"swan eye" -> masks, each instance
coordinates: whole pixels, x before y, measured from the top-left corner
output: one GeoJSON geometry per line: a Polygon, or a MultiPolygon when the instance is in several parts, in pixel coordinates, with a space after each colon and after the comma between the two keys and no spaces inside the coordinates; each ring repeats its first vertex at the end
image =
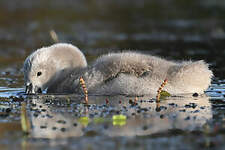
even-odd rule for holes
{"type": "Polygon", "coordinates": [[[42,72],[37,72],[37,76],[41,76],[42,74],[42,72]]]}

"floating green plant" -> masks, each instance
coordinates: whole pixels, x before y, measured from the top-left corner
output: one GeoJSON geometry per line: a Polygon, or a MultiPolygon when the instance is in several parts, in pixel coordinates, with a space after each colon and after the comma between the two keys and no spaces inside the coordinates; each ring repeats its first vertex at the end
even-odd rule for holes
{"type": "Polygon", "coordinates": [[[113,125],[116,126],[114,125],[122,126],[126,124],[126,121],[127,117],[123,115],[113,115],[112,119],[113,121],[113,125]]]}
{"type": "Polygon", "coordinates": [[[97,124],[104,123],[106,121],[105,118],[101,117],[97,117],[99,118],[94,118],[93,121],[96,125],[97,124]]]}
{"type": "Polygon", "coordinates": [[[78,120],[78,122],[85,126],[87,126],[89,123],[89,118],[87,117],[80,117],[78,120]]]}
{"type": "MultiPolygon", "coordinates": [[[[165,79],[157,91],[156,102],[160,102],[160,97],[164,95],[171,95],[169,93],[165,91],[164,93],[162,90],[167,83],[168,81],[169,80],[165,79]],[[166,92],[166,93],[165,94],[165,92],[166,92]]],[[[165,99],[165,96],[164,97],[165,99]]],[[[162,99],[162,98],[161,97],[161,99],[162,99]]]]}
{"type": "Polygon", "coordinates": [[[111,119],[107,118],[99,117],[93,118],[93,120],[87,117],[80,117],[78,120],[79,123],[86,127],[90,122],[92,122],[96,124],[102,124],[100,123],[110,122],[112,121],[112,124],[115,125],[122,126],[126,124],[126,121],[127,117],[123,115],[113,115],[112,120],[111,119]]]}
{"type": "Polygon", "coordinates": [[[163,90],[160,92],[160,99],[166,99],[164,98],[168,97],[172,95],[168,92],[163,90]]]}

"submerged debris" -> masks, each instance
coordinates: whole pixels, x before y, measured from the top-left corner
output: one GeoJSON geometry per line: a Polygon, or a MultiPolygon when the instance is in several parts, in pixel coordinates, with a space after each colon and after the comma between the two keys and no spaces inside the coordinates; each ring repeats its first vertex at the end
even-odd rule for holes
{"type": "Polygon", "coordinates": [[[22,97],[12,96],[8,97],[14,102],[23,102],[24,100],[24,98],[22,97]]]}
{"type": "Polygon", "coordinates": [[[109,101],[106,97],[105,101],[108,106],[109,102],[109,101]]]}
{"type": "Polygon", "coordinates": [[[59,41],[57,33],[56,34],[55,30],[50,30],[49,32],[50,36],[55,43],[58,43],[59,41]]]}
{"type": "Polygon", "coordinates": [[[196,97],[198,97],[199,94],[197,93],[195,93],[191,96],[196,97]]]}

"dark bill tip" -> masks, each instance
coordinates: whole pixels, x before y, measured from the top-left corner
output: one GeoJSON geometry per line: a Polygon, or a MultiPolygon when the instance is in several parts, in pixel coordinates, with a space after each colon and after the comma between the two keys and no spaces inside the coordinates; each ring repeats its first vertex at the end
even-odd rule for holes
{"type": "Polygon", "coordinates": [[[28,83],[26,86],[25,91],[26,94],[28,94],[32,93],[33,86],[32,83],[28,83]]]}
{"type": "Polygon", "coordinates": [[[42,89],[40,88],[38,88],[37,93],[42,93],[42,89]]]}

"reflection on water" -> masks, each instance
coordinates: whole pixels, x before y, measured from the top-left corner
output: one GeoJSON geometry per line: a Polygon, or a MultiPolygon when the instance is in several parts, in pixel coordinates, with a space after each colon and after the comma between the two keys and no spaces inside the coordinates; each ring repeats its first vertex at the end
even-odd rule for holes
{"type": "Polygon", "coordinates": [[[3,97],[8,98],[9,97],[18,95],[18,93],[21,93],[19,92],[24,91],[24,88],[14,88],[4,87],[0,87],[0,97],[3,97]]]}
{"type": "Polygon", "coordinates": [[[14,141],[14,146],[6,143],[2,147],[9,147],[12,149],[17,147],[33,149],[48,148],[50,146],[55,148],[59,146],[70,149],[77,147],[86,149],[91,148],[96,150],[102,147],[112,149],[116,149],[117,146],[126,149],[132,148],[131,143],[136,143],[136,148],[145,146],[157,149],[166,148],[168,144],[170,148],[185,147],[189,149],[201,147],[224,147],[223,141],[224,135],[224,89],[223,85],[224,81],[222,80],[211,86],[206,92],[210,97],[205,95],[194,97],[191,95],[185,95],[169,97],[159,103],[155,103],[155,99],[148,97],[138,97],[138,102],[136,106],[134,103],[134,97],[119,96],[89,96],[89,106],[83,104],[84,100],[84,96],[74,95],[32,95],[28,97],[24,97],[23,93],[17,94],[8,98],[1,97],[0,108],[0,130],[4,131],[0,139],[0,144],[5,141],[14,141]],[[32,125],[31,134],[26,138],[22,138],[22,132],[20,124],[20,108],[23,101],[27,101],[27,112],[29,120],[32,125]]]}
{"type": "Polygon", "coordinates": [[[202,96],[198,98],[188,97],[173,97],[166,100],[157,105],[155,102],[148,97],[141,97],[137,105],[135,106],[128,102],[134,97],[115,96],[111,98],[108,105],[105,101],[106,97],[101,96],[95,97],[91,96],[88,100],[92,103],[88,107],[82,104],[76,102],[82,100],[78,97],[74,97],[68,101],[69,97],[57,100],[58,102],[55,101],[56,97],[52,100],[51,96],[40,96],[31,98],[29,105],[31,106],[30,116],[33,129],[32,127],[31,137],[38,138],[48,138],[52,139],[57,138],[74,137],[92,134],[96,135],[119,136],[140,136],[149,135],[166,132],[173,129],[185,131],[190,131],[197,130],[207,123],[212,117],[211,105],[210,104],[207,96],[202,96]]]}

